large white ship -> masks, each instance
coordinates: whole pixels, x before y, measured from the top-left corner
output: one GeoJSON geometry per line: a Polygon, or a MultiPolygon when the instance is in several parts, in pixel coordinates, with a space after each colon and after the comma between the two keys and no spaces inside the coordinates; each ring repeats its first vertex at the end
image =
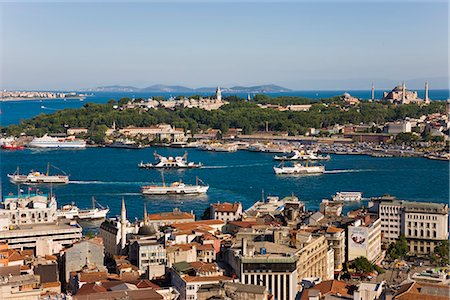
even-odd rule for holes
{"type": "Polygon", "coordinates": [[[96,200],[92,196],[92,208],[86,209],[82,209],[78,208],[74,203],[62,206],[62,208],[57,210],[56,214],[58,218],[72,219],[87,220],[91,220],[104,219],[109,211],[108,207],[104,208],[99,204],[97,203],[99,207],[95,207],[96,200]]]}
{"type": "Polygon", "coordinates": [[[140,168],[165,169],[169,169],[192,168],[199,168],[203,165],[201,163],[187,162],[187,151],[183,156],[179,156],[173,157],[172,156],[166,157],[160,155],[155,152],[154,155],[158,161],[154,163],[146,163],[142,162],[138,164],[139,169],[140,168]]]}
{"type": "Polygon", "coordinates": [[[210,186],[204,184],[202,185],[199,184],[199,180],[201,182],[197,177],[196,181],[196,185],[192,185],[186,184],[180,181],[176,181],[169,185],[165,185],[164,176],[162,176],[162,185],[152,185],[142,186],[141,189],[142,194],[147,195],[178,195],[199,194],[203,194],[207,192],[210,186]]]}
{"type": "Polygon", "coordinates": [[[65,175],[49,175],[50,164],[48,164],[46,173],[42,173],[38,171],[31,171],[28,175],[20,174],[19,168],[12,174],[6,174],[10,182],[14,184],[65,184],[69,183],[69,176],[64,174],[65,175]]]}
{"type": "Polygon", "coordinates": [[[28,145],[28,147],[39,148],[85,148],[87,143],[83,140],[77,139],[73,137],[67,137],[63,138],[53,137],[47,135],[43,135],[45,136],[39,138],[37,137],[32,140],[28,145]]]}
{"type": "Polygon", "coordinates": [[[299,174],[321,174],[325,172],[325,167],[323,166],[309,166],[307,162],[305,165],[303,165],[299,163],[294,163],[294,165],[292,166],[284,166],[284,163],[280,166],[275,166],[273,167],[275,174],[279,175],[284,174],[292,174],[290,175],[299,174]]]}

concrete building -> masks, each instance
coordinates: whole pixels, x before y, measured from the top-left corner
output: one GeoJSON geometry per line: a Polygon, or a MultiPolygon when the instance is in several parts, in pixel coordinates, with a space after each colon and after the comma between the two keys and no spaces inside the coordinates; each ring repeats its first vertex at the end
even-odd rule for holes
{"type": "Polygon", "coordinates": [[[385,282],[377,283],[370,283],[362,282],[364,283],[360,283],[356,291],[354,291],[353,298],[355,300],[375,300],[382,299],[383,294],[385,291],[385,282]]]}
{"type": "Polygon", "coordinates": [[[296,246],[297,250],[296,254],[298,257],[297,265],[298,281],[299,283],[304,278],[318,277],[322,280],[334,279],[334,254],[333,249],[328,247],[328,242],[324,235],[320,234],[321,233],[316,234],[305,230],[301,230],[296,233],[296,246]]]}
{"type": "Polygon", "coordinates": [[[400,200],[390,197],[383,197],[381,198],[373,199],[369,205],[371,211],[377,214],[381,220],[381,229],[383,236],[383,241],[388,244],[396,241],[401,235],[405,236],[408,242],[410,250],[410,254],[420,255],[424,255],[434,251],[434,248],[440,241],[448,239],[448,205],[437,203],[413,202],[400,200]]]}
{"type": "Polygon", "coordinates": [[[348,225],[348,234],[347,239],[348,243],[348,260],[351,261],[361,256],[365,257],[372,262],[378,262],[382,259],[381,238],[381,220],[377,215],[363,214],[355,219],[349,227],[348,225]]]}
{"type": "Polygon", "coordinates": [[[270,294],[273,294],[275,299],[284,300],[291,300],[295,299],[298,291],[298,271],[296,249],[270,242],[258,242],[248,241],[244,239],[238,244],[226,252],[226,259],[239,279],[241,283],[246,284],[260,285],[266,287],[270,294]]]}
{"type": "Polygon", "coordinates": [[[216,219],[221,220],[225,222],[238,220],[241,219],[242,215],[242,204],[237,202],[233,203],[228,203],[224,202],[226,203],[217,203],[211,204],[210,209],[210,215],[211,219],[216,219]]]}
{"type": "Polygon", "coordinates": [[[41,298],[42,289],[39,282],[39,277],[34,275],[30,275],[15,275],[3,277],[0,278],[0,299],[5,300],[40,300],[41,298]]]}
{"type": "Polygon", "coordinates": [[[166,140],[169,142],[181,142],[187,139],[186,135],[183,129],[179,128],[175,128],[168,124],[158,124],[147,127],[135,127],[131,126],[117,130],[109,129],[106,131],[106,135],[109,136],[117,133],[123,135],[127,137],[134,137],[138,136],[145,137],[149,138],[151,140],[156,140],[161,141],[166,140]]]}
{"type": "Polygon", "coordinates": [[[103,242],[101,238],[93,238],[91,239],[86,239],[72,245],[72,247],[65,249],[60,255],[62,282],[68,283],[70,278],[70,273],[79,271],[86,266],[94,266],[99,269],[103,269],[104,272],[107,269],[103,266],[104,262],[104,249],[103,242]]]}
{"type": "Polygon", "coordinates": [[[139,239],[135,239],[130,241],[129,254],[129,258],[131,263],[137,266],[141,271],[146,272],[148,279],[161,276],[165,274],[166,258],[166,250],[163,244],[159,243],[155,238],[141,238],[139,239]]]}
{"type": "Polygon", "coordinates": [[[220,282],[222,283],[203,285],[197,290],[198,300],[208,300],[213,298],[220,297],[223,299],[256,300],[268,300],[268,293],[266,288],[262,286],[257,285],[245,284],[246,285],[236,282],[220,282]]]}
{"type": "Polygon", "coordinates": [[[412,126],[410,121],[406,120],[405,121],[395,122],[387,122],[385,125],[385,132],[389,134],[409,133],[413,132],[412,131],[412,126]]]}
{"type": "Polygon", "coordinates": [[[346,240],[345,229],[339,228],[332,226],[327,226],[325,233],[325,237],[328,242],[328,247],[334,250],[334,261],[333,259],[334,267],[334,272],[338,272],[342,271],[345,260],[345,253],[346,240]]]}
{"type": "Polygon", "coordinates": [[[202,286],[233,281],[232,278],[223,275],[223,271],[219,269],[217,265],[213,263],[191,262],[192,263],[182,262],[174,264],[170,273],[171,280],[173,287],[180,293],[180,300],[196,300],[200,298],[197,292],[202,286]]]}

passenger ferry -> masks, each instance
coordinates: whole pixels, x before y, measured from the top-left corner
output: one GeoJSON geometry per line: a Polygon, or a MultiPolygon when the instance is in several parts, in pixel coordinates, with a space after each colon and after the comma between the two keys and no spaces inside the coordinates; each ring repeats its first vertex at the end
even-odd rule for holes
{"type": "Polygon", "coordinates": [[[45,136],[39,138],[37,137],[32,140],[28,145],[28,147],[41,148],[84,148],[86,147],[86,143],[84,140],[76,139],[73,137],[67,137],[63,138],[53,137],[47,135],[43,135],[45,136]]]}
{"type": "Polygon", "coordinates": [[[88,209],[81,209],[77,207],[74,203],[62,206],[62,208],[57,210],[56,214],[58,218],[72,219],[87,220],[93,220],[104,219],[109,211],[108,207],[105,208],[96,202],[94,197],[92,197],[92,208],[88,209]],[[99,207],[94,206],[97,203],[99,207]]]}
{"type": "Polygon", "coordinates": [[[27,175],[20,174],[19,167],[17,169],[13,174],[6,174],[10,182],[14,184],[69,184],[69,176],[65,174],[63,175],[49,175],[50,164],[47,164],[47,173],[42,173],[38,171],[32,171],[27,175]]]}
{"type": "Polygon", "coordinates": [[[164,176],[162,176],[162,185],[150,185],[141,187],[141,193],[145,195],[180,195],[199,194],[203,194],[207,192],[209,188],[209,186],[203,183],[204,184],[200,186],[198,176],[196,179],[196,184],[192,185],[184,184],[183,182],[179,181],[174,182],[170,185],[166,185],[164,180],[164,176]]]}
{"type": "Polygon", "coordinates": [[[187,151],[183,156],[179,156],[173,157],[172,156],[166,157],[160,155],[154,152],[154,156],[158,161],[154,163],[143,163],[142,161],[138,165],[139,168],[162,169],[176,169],[197,168],[202,168],[202,163],[187,162],[187,151]]]}
{"type": "Polygon", "coordinates": [[[288,175],[303,174],[323,174],[325,171],[325,167],[320,165],[318,166],[309,166],[308,161],[304,166],[300,163],[296,163],[295,162],[293,166],[284,166],[283,162],[280,166],[275,166],[273,167],[275,174],[280,175],[284,174],[288,175]]]}

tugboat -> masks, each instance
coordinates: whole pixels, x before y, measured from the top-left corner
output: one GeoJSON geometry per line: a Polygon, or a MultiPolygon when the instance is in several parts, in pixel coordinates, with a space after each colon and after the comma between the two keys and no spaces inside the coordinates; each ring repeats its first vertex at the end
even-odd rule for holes
{"type": "Polygon", "coordinates": [[[160,155],[154,152],[154,156],[158,161],[155,163],[144,163],[142,162],[138,164],[138,168],[157,169],[169,169],[202,168],[202,163],[187,162],[187,151],[183,156],[179,156],[173,157],[172,156],[166,157],[160,155]]]}
{"type": "Polygon", "coordinates": [[[10,182],[14,184],[69,184],[69,176],[65,174],[63,175],[49,175],[50,164],[48,163],[47,167],[47,171],[45,174],[38,171],[32,171],[27,175],[22,175],[19,171],[19,166],[14,174],[6,174],[10,182]]]}
{"type": "Polygon", "coordinates": [[[294,165],[288,167],[284,166],[284,162],[279,166],[275,166],[273,167],[275,174],[279,175],[284,174],[288,175],[303,174],[323,174],[325,171],[325,167],[320,165],[321,166],[309,166],[308,160],[305,165],[303,165],[299,163],[294,163],[294,165]]]}
{"type": "Polygon", "coordinates": [[[150,185],[141,187],[141,193],[145,195],[182,195],[203,194],[207,192],[209,188],[209,186],[205,184],[196,176],[196,185],[191,185],[185,184],[180,181],[173,182],[170,186],[165,184],[163,173],[162,176],[162,185],[150,185]],[[203,185],[199,185],[199,182],[203,183],[203,185]]]}
{"type": "Polygon", "coordinates": [[[92,197],[92,209],[81,209],[77,207],[74,203],[62,206],[62,208],[57,210],[57,217],[60,218],[70,219],[89,220],[93,220],[104,219],[109,211],[108,207],[105,208],[95,201],[95,197],[92,197]],[[99,207],[94,206],[97,203],[99,207]]]}

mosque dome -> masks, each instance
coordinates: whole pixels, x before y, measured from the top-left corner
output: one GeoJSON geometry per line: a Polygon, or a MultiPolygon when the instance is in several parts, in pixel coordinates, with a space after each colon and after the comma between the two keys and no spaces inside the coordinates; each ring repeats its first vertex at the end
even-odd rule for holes
{"type": "Polygon", "coordinates": [[[152,235],[156,234],[156,230],[153,225],[144,225],[138,229],[138,235],[152,235]]]}
{"type": "Polygon", "coordinates": [[[396,86],[393,90],[394,91],[403,91],[403,86],[400,84],[396,86]]]}

